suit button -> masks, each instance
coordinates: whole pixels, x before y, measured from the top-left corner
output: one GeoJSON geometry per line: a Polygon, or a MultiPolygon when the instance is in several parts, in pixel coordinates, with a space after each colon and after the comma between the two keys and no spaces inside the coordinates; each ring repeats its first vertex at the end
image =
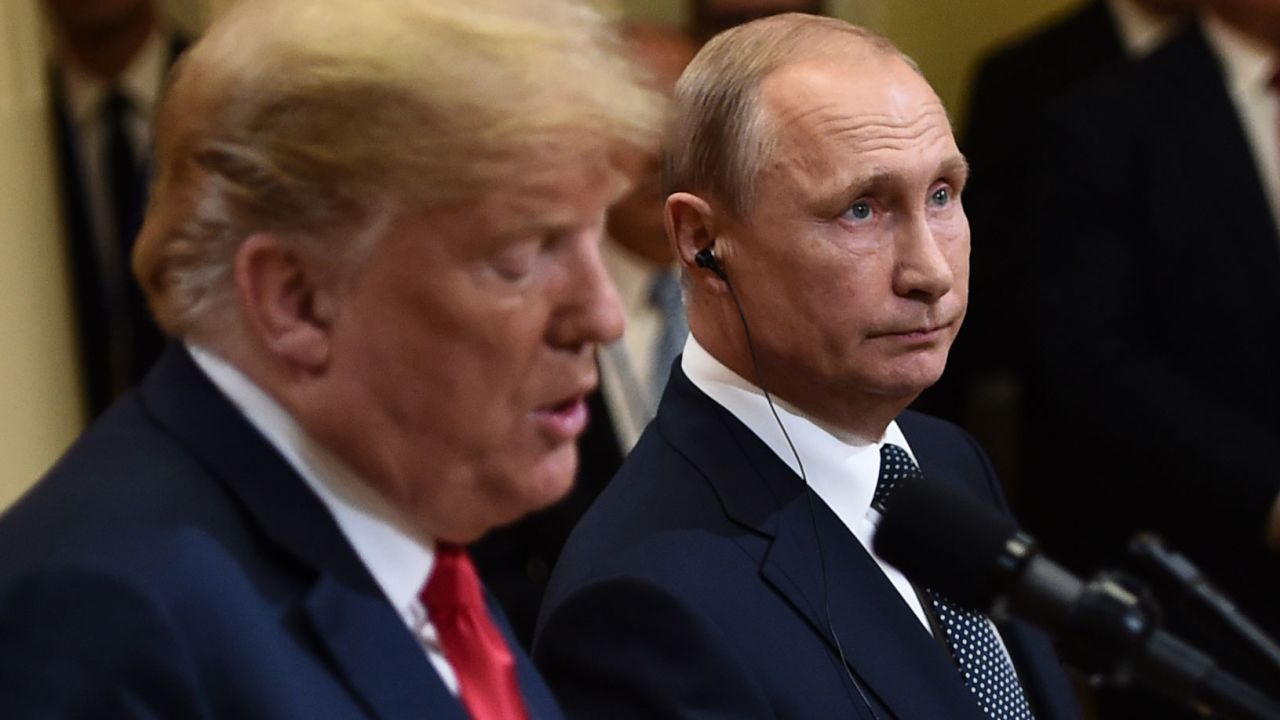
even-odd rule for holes
{"type": "Polygon", "coordinates": [[[544,556],[538,555],[534,555],[527,559],[525,568],[527,578],[531,581],[538,583],[542,583],[546,581],[549,575],[549,564],[544,556]]]}

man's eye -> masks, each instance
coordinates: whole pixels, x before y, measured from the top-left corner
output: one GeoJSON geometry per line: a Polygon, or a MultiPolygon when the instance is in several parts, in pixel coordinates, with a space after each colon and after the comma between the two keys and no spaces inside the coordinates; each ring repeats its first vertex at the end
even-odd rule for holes
{"type": "Polygon", "coordinates": [[[509,281],[517,281],[522,279],[532,272],[536,257],[536,245],[526,244],[514,248],[510,248],[491,260],[490,266],[502,279],[509,281]]]}
{"type": "Polygon", "coordinates": [[[933,192],[930,199],[935,206],[943,207],[949,204],[952,198],[951,191],[949,187],[940,187],[933,192]]]}
{"type": "Polygon", "coordinates": [[[864,201],[860,201],[853,204],[844,214],[845,218],[857,221],[864,221],[871,218],[873,211],[869,203],[864,201]]]}

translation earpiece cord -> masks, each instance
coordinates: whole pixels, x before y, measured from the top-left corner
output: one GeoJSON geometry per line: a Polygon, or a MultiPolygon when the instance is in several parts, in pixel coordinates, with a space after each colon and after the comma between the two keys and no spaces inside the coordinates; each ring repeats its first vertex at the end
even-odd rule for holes
{"type": "Polygon", "coordinates": [[[733,287],[726,274],[721,271],[718,275],[724,280],[740,318],[756,378],[772,414],[796,462],[799,474],[805,487],[806,498],[818,548],[824,610],[828,631],[836,647],[843,668],[848,675],[862,702],[874,718],[879,718],[859,684],[852,675],[843,648],[833,626],[829,598],[828,580],[824,547],[817,521],[813,498],[814,492],[809,485],[802,461],[777,411],[771,395],[764,383],[745,313],[733,287]]]}

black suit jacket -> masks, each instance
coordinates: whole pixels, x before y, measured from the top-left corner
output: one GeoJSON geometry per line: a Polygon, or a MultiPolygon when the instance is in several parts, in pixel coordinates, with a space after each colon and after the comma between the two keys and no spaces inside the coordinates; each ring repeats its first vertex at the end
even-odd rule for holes
{"type": "MultiPolygon", "coordinates": [[[[127,394],[88,430],[35,488],[0,518],[0,714],[6,718],[95,717],[124,718],[466,718],[398,613],[387,601],[318,498],[288,464],[203,375],[183,349],[171,346],[137,392],[127,394]]],[[[524,653],[515,647],[521,686],[534,718],[562,717],[524,653]]]]}
{"type": "MultiPolygon", "coordinates": [[[[80,147],[55,68],[49,72],[64,230],[72,275],[73,306],[75,311],[80,367],[91,417],[98,415],[114,398],[108,358],[112,328],[104,275],[95,246],[88,192],[82,180],[81,157],[83,153],[97,151],[80,147]]],[[[145,299],[130,270],[126,266],[122,280],[127,289],[126,300],[130,326],[135,329],[129,352],[130,379],[138,382],[159,355],[164,345],[163,336],[148,310],[145,299]]],[[[169,60],[171,65],[189,43],[184,36],[175,33],[169,43],[169,60]]]]}
{"type": "MultiPolygon", "coordinates": [[[[571,717],[594,718],[979,718],[983,717],[946,651],[927,632],[858,541],[819,499],[812,516],[803,482],[744,425],[700,391],[677,369],[668,385],[656,419],[572,535],[553,574],[535,639],[535,658],[571,717]],[[847,659],[847,672],[831,632],[847,659]],[[830,587],[823,592],[823,563],[830,587]]],[[[980,449],[956,427],[910,412],[899,419],[925,471],[1002,508],[998,486],[980,449]]],[[[1078,717],[1073,695],[1043,636],[1014,622],[1001,631],[1041,719],[1078,717]]]]}
{"type": "MultiPolygon", "coordinates": [[[[1274,636],[1280,629],[1280,560],[1263,549],[1264,523],[1280,489],[1280,316],[1280,239],[1243,128],[1228,94],[1222,68],[1198,27],[1192,27],[1123,75],[1086,88],[1058,107],[1037,158],[1035,229],[1039,253],[1033,294],[1041,408],[1030,427],[1040,447],[1032,477],[1040,504],[1026,511],[1050,551],[1084,570],[1115,560],[1131,535],[1139,529],[1155,529],[1186,554],[1274,636]]],[[[1191,622],[1181,628],[1192,634],[1203,628],[1191,622]]],[[[1247,656],[1224,651],[1225,662],[1247,656]]]]}
{"type": "Polygon", "coordinates": [[[971,175],[962,200],[971,225],[972,245],[969,315],[949,357],[947,371],[939,383],[923,393],[915,407],[961,422],[971,419],[974,384],[993,373],[1003,373],[1020,383],[1024,380],[1028,355],[1029,325],[1033,318],[1025,299],[1032,283],[1033,248],[1040,242],[1028,229],[1031,174],[1034,170],[1030,154],[1043,130],[1046,107],[1092,79],[1123,66],[1128,60],[1114,19],[1103,0],[1091,0],[1066,15],[1009,44],[998,47],[981,61],[970,93],[967,125],[959,143],[971,166],[971,175]]]}

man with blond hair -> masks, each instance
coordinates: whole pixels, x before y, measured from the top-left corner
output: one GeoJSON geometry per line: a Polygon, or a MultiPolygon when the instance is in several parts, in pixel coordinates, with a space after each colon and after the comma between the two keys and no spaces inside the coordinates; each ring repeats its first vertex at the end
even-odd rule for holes
{"type": "Polygon", "coordinates": [[[627,157],[653,143],[660,103],[633,75],[609,22],[595,10],[571,0],[243,0],[179,61],[158,115],[156,180],[133,266],[160,325],[175,339],[140,388],[119,400],[0,521],[0,716],[45,717],[290,718],[557,718],[560,712],[477,579],[464,547],[488,530],[555,501],[569,489],[576,467],[575,441],[587,422],[584,398],[596,385],[594,347],[621,334],[622,316],[598,253],[606,206],[626,190],[627,157]]]}
{"type": "Polygon", "coordinates": [[[1079,717],[1073,693],[1044,636],[1016,622],[996,624],[909,580],[871,554],[869,540],[896,485],[925,473],[1004,511],[1004,497],[983,451],[955,425],[903,410],[922,390],[937,380],[966,310],[969,232],[959,198],[968,173],[942,105],[915,65],[882,37],[833,19],[789,13],[748,23],[715,37],[699,52],[678,83],[666,146],[666,226],[686,275],[690,339],[668,385],[656,419],[570,538],[552,577],[535,638],[534,655],[569,716],[587,718],[790,718],[1011,719],[1079,717]]]}

